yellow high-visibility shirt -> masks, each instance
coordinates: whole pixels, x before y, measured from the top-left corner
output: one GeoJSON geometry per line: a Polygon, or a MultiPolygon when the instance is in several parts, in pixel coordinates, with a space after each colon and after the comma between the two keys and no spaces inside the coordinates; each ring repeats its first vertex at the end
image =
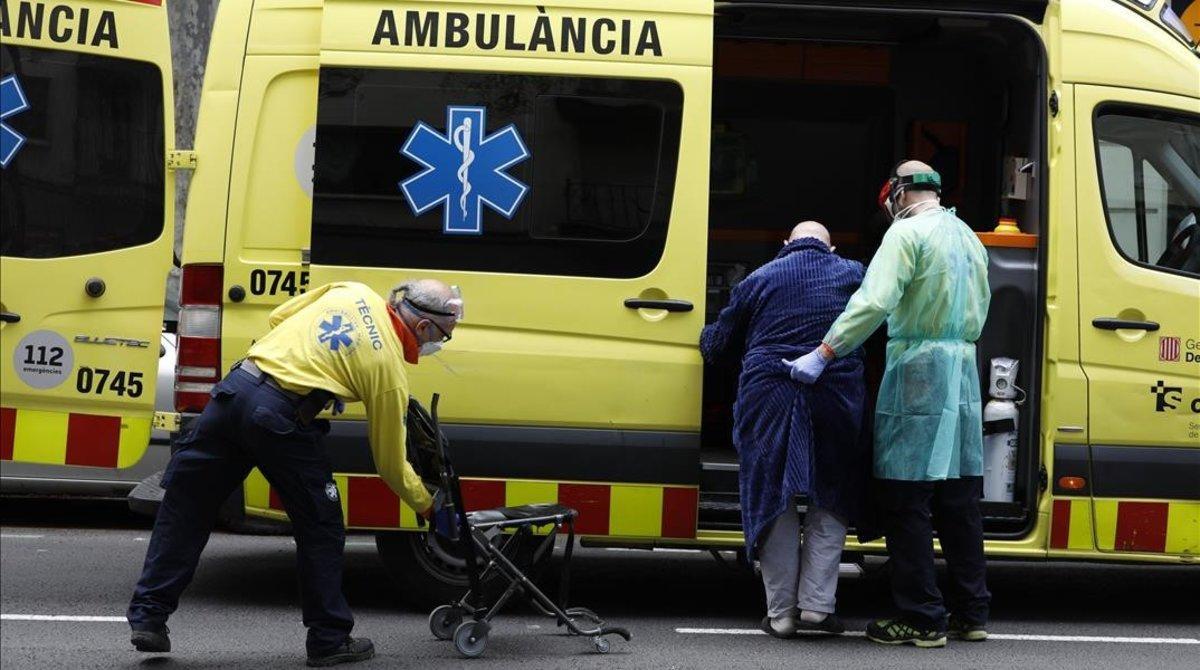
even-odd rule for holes
{"type": "Polygon", "coordinates": [[[417,340],[389,309],[384,299],[363,283],[341,282],[317,287],[278,306],[269,316],[270,331],[251,347],[246,357],[287,390],[303,394],[314,389],[329,391],[344,401],[363,401],[368,419],[369,441],[377,471],[393,491],[416,512],[425,512],[433,499],[406,458],[406,414],[409,392],[404,362],[417,363],[417,340]]]}

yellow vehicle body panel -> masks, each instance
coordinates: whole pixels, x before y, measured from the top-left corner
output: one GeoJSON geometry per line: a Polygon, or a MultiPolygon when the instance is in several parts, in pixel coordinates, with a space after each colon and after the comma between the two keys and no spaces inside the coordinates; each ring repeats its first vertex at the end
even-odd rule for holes
{"type": "Polygon", "coordinates": [[[1086,2],[1062,2],[1062,71],[1064,81],[1156,91],[1194,97],[1200,94],[1196,73],[1196,54],[1183,46],[1181,42],[1153,19],[1114,0],[1093,0],[1086,2]]]}
{"type": "MultiPolygon", "coordinates": [[[[567,0],[544,6],[518,1],[407,2],[258,0],[254,5],[222,6],[209,60],[197,144],[200,160],[191,195],[183,261],[224,263],[226,289],[251,286],[263,274],[294,275],[293,292],[334,280],[362,281],[382,293],[409,275],[433,276],[462,287],[471,305],[451,347],[412,370],[414,394],[443,393],[442,418],[453,424],[698,432],[701,363],[695,346],[704,311],[679,314],[623,308],[628,297],[703,299],[707,221],[707,193],[713,40],[712,5],[686,0],[656,4],[567,0]],[[305,163],[311,166],[321,66],[656,79],[676,81],[684,93],[676,187],[663,256],[652,272],[632,280],[507,273],[364,268],[310,263],[312,195],[305,187],[305,163]],[[449,15],[498,14],[501,34],[528,41],[547,25],[557,30],[566,16],[594,21],[607,16],[631,24],[633,37],[610,53],[487,49],[472,44],[446,47],[449,15]],[[412,44],[405,32],[410,11],[421,29],[436,14],[442,43],[412,44]],[[638,26],[653,19],[661,54],[638,53],[638,26]]],[[[1118,269],[1099,208],[1090,121],[1096,90],[1143,91],[1148,105],[1167,100],[1178,110],[1200,106],[1200,58],[1150,17],[1112,0],[1068,0],[1050,3],[1038,31],[1045,46],[1048,83],[1059,111],[1046,114],[1047,206],[1042,231],[1045,307],[1038,453],[1053,483],[1055,445],[1089,445],[1099,440],[1169,444],[1190,419],[1183,413],[1168,426],[1146,424],[1141,380],[1102,398],[1093,385],[1105,378],[1088,364],[1092,295],[1137,296],[1146,309],[1174,307],[1177,319],[1187,319],[1186,305],[1200,302],[1195,279],[1118,269]],[[1103,285],[1086,268],[1108,262],[1115,275],[1103,285]]],[[[1031,531],[1019,539],[987,541],[987,552],[999,556],[1190,562],[1197,551],[1195,502],[1059,496],[1046,489],[1038,497],[1031,531]],[[1166,534],[1160,552],[1120,546],[1116,510],[1128,501],[1166,504],[1166,534]]],[[[605,486],[611,522],[590,534],[638,543],[737,546],[742,534],[695,529],[685,536],[664,536],[664,525],[689,523],[665,502],[696,487],[515,478],[475,484],[497,503],[571,501],[575,486],[605,486]]],[[[380,491],[378,478],[358,472],[336,475],[348,525],[361,528],[416,528],[415,515],[380,491]]],[[[291,295],[282,289],[256,292],[224,305],[222,352],[228,366],[264,331],[267,312],[291,295]]],[[[246,487],[247,510],[254,515],[281,517],[264,479],[253,474],[246,487]]],[[[881,543],[849,544],[849,549],[881,553],[881,543]]],[[[1114,356],[1113,362],[1134,360],[1114,350],[1094,357],[1114,356]]],[[[361,406],[350,406],[348,417],[362,419],[361,406]]]]}
{"type": "MultiPolygon", "coordinates": [[[[65,0],[61,2],[7,2],[0,31],[6,58],[15,53],[16,71],[2,73],[23,87],[27,106],[4,121],[27,135],[5,173],[20,170],[21,193],[5,189],[6,252],[0,259],[0,309],[20,320],[0,323],[0,460],[116,470],[135,464],[148,449],[163,318],[164,288],[172,260],[175,175],[167,166],[167,156],[174,149],[172,65],[166,10],[161,4],[109,0],[65,0]],[[132,176],[156,193],[152,180],[161,180],[161,222],[151,217],[133,242],[111,243],[100,229],[114,221],[111,211],[93,221],[80,221],[81,212],[100,206],[75,203],[77,185],[88,187],[97,199],[96,185],[126,165],[125,157],[110,157],[123,147],[105,145],[95,119],[107,117],[74,111],[114,105],[92,75],[76,76],[84,68],[108,68],[134,98],[141,125],[113,133],[135,142],[143,172],[132,176]],[[23,126],[29,119],[42,119],[40,125],[23,126]],[[149,126],[161,127],[161,136],[154,136],[149,126]],[[10,243],[28,248],[13,252],[10,243]]],[[[108,207],[133,206],[107,200],[108,207]]]]}

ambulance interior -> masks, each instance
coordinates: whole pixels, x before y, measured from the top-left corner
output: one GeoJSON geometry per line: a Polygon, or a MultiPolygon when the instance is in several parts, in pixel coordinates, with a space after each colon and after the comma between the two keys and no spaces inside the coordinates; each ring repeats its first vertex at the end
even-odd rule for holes
{"type": "MultiPolygon", "coordinates": [[[[1012,500],[984,502],[985,530],[989,537],[1018,537],[1031,526],[1038,483],[1036,415],[1040,322],[1039,239],[1042,228],[1043,117],[1047,106],[1042,46],[1034,31],[1011,19],[786,7],[752,8],[719,8],[716,25],[706,321],[713,322],[739,279],[775,256],[792,225],[810,218],[828,226],[839,254],[868,263],[889,223],[875,203],[880,187],[896,161],[911,156],[930,162],[943,176],[943,201],[977,232],[990,234],[1002,217],[1015,220],[1022,234],[1004,238],[984,235],[990,257],[991,309],[978,349],[982,398],[988,400],[989,360],[1006,356],[1020,361],[1017,385],[1028,393],[1017,422],[1018,442],[1012,500]]],[[[737,471],[731,431],[738,370],[736,364],[705,367],[700,528],[738,529],[737,471]]],[[[868,400],[865,439],[870,440],[870,416],[883,367],[886,325],[866,344],[868,400]]]]}

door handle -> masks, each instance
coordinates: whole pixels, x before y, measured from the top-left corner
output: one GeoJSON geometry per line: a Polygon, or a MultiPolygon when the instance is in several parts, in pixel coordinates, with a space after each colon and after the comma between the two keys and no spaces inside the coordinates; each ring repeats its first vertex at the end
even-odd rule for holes
{"type": "Polygon", "coordinates": [[[1130,320],[1106,317],[1094,318],[1092,324],[1094,327],[1105,330],[1116,330],[1120,329],[1141,330],[1152,332],[1159,330],[1160,324],[1152,321],[1130,320]]]}
{"type": "Polygon", "coordinates": [[[0,312],[0,322],[7,323],[15,323],[19,322],[21,318],[18,314],[5,311],[0,312]]]}
{"type": "Polygon", "coordinates": [[[693,310],[693,305],[690,301],[674,299],[664,299],[658,300],[654,299],[628,298],[624,302],[624,307],[632,309],[659,309],[671,312],[688,312],[693,310]]]}

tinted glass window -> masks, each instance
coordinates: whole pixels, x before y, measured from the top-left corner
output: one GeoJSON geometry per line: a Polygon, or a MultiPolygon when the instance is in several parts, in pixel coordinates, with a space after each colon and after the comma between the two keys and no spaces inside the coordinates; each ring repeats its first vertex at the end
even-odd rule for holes
{"type": "Polygon", "coordinates": [[[13,257],[48,258],[100,252],[146,243],[157,239],[163,230],[164,170],[162,78],[154,64],[121,59],[34,48],[5,45],[1,47],[4,115],[0,176],[0,254],[13,257]]]}
{"type": "Polygon", "coordinates": [[[661,81],[323,67],[320,77],[312,237],[312,262],[330,265],[421,268],[608,277],[639,277],[651,271],[660,259],[665,241],[677,159],[682,93],[677,83],[661,81]]]}
{"type": "Polygon", "coordinates": [[[1125,257],[1137,263],[1200,275],[1200,118],[1138,110],[1126,113],[1114,111],[1103,113],[1096,118],[1095,125],[1104,202],[1113,242],[1125,257]]]}

